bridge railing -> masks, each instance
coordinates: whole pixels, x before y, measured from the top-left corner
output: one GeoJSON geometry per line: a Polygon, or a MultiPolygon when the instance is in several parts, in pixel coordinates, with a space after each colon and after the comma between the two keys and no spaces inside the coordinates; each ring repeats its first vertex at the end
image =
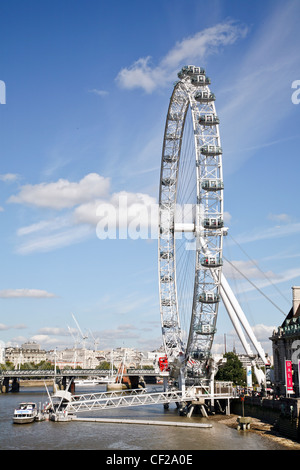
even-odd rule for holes
{"type": "MultiPolygon", "coordinates": [[[[113,374],[110,370],[94,369],[61,369],[54,371],[55,370],[32,369],[26,370],[0,370],[0,379],[5,377],[12,378],[32,378],[39,377],[43,378],[64,377],[92,377],[113,375],[115,378],[118,374],[118,371],[114,369],[113,374]]],[[[163,372],[147,369],[129,369],[123,373],[123,376],[167,376],[170,374],[167,372],[163,372]]]]}

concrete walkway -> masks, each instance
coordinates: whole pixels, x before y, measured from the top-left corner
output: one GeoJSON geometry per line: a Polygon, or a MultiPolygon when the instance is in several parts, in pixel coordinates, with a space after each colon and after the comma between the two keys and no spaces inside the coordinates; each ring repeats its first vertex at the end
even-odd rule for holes
{"type": "Polygon", "coordinates": [[[75,417],[71,420],[74,421],[93,422],[104,423],[128,424],[150,425],[163,426],[185,427],[202,428],[211,428],[213,424],[205,423],[191,423],[184,421],[179,422],[177,421],[164,421],[142,420],[124,419],[102,418],[87,418],[83,417],[79,418],[75,417]]]}

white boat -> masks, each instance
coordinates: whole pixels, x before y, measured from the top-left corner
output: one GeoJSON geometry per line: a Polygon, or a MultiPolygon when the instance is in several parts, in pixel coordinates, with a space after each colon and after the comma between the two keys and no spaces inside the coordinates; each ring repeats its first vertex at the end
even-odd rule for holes
{"type": "Polygon", "coordinates": [[[24,402],[19,404],[18,409],[17,407],[14,411],[13,419],[13,423],[18,424],[25,424],[34,422],[35,420],[38,415],[38,410],[36,404],[37,403],[29,402],[24,402]]]}
{"type": "Polygon", "coordinates": [[[93,386],[98,385],[99,381],[100,380],[94,379],[77,379],[79,380],[74,380],[74,384],[77,386],[93,386]]]}
{"type": "Polygon", "coordinates": [[[115,382],[115,378],[110,376],[105,376],[107,377],[100,377],[92,379],[90,379],[74,380],[75,385],[80,387],[81,386],[93,386],[110,383],[114,383],[115,382]]]}
{"type": "Polygon", "coordinates": [[[111,384],[116,382],[116,378],[110,375],[105,377],[100,377],[99,380],[99,384],[111,384]]]}

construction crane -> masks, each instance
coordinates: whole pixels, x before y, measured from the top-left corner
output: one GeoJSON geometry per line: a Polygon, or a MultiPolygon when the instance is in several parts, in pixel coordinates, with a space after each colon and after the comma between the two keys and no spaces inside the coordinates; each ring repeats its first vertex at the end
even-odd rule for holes
{"type": "Polygon", "coordinates": [[[78,323],[78,322],[73,314],[72,313],[72,317],[77,327],[79,333],[81,337],[82,342],[82,346],[84,350],[85,348],[85,342],[88,337],[88,335],[87,334],[83,334],[83,333],[78,323]]]}

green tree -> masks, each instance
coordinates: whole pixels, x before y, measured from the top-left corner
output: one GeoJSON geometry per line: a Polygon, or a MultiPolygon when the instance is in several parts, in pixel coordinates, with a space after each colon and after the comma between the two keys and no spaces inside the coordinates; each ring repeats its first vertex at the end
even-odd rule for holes
{"type": "Polygon", "coordinates": [[[235,385],[246,386],[246,372],[242,365],[241,361],[238,359],[237,355],[232,352],[229,352],[223,355],[227,360],[225,364],[220,367],[216,375],[216,380],[225,381],[231,381],[235,385]]]}
{"type": "MultiPolygon", "coordinates": [[[[98,366],[97,365],[96,369],[105,370],[109,370],[111,367],[111,363],[107,361],[104,361],[100,362],[98,366]]],[[[117,367],[113,366],[114,369],[117,369],[115,368],[117,367]]]]}
{"type": "Polygon", "coordinates": [[[44,370],[54,370],[54,366],[51,362],[47,361],[41,361],[41,362],[37,364],[37,369],[44,370]]]}

